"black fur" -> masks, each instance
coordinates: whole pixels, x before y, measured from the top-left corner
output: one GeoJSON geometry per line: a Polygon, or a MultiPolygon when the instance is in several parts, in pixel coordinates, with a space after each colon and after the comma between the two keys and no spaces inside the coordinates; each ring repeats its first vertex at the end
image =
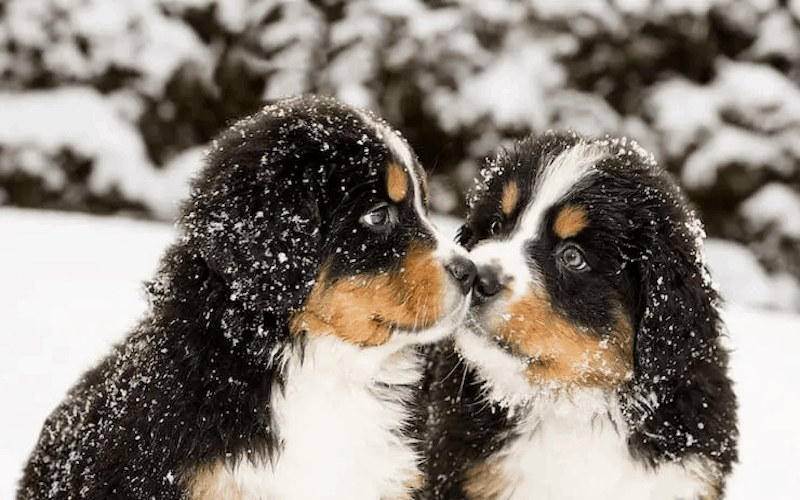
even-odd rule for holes
{"type": "Polygon", "coordinates": [[[482,383],[473,369],[466,364],[455,351],[452,339],[428,348],[429,366],[424,394],[427,399],[428,415],[426,426],[424,471],[426,479],[424,488],[417,497],[421,500],[466,500],[463,490],[464,481],[469,470],[505,446],[512,439],[517,418],[506,410],[489,402],[482,397],[482,383]]]}
{"type": "Polygon", "coordinates": [[[332,277],[387,270],[405,253],[409,241],[431,239],[414,221],[413,207],[400,207],[403,225],[389,235],[353,230],[360,215],[377,203],[388,201],[381,174],[388,162],[397,160],[379,133],[353,110],[332,99],[307,97],[285,100],[235,124],[215,141],[202,172],[193,184],[180,221],[180,237],[164,255],[156,279],[149,285],[150,307],[145,320],[95,368],[86,374],[47,420],[28,463],[17,494],[17,499],[176,499],[186,497],[182,476],[222,458],[266,454],[271,459],[281,448],[271,428],[270,400],[283,379],[280,347],[299,340],[290,335],[287,325],[290,315],[301,307],[323,263],[332,277]]]}
{"type": "MultiPolygon", "coordinates": [[[[718,311],[720,300],[712,285],[699,248],[702,230],[694,211],[668,173],[660,169],[651,158],[637,146],[612,139],[604,139],[611,154],[596,165],[596,173],[576,184],[549,213],[541,233],[527,249],[543,275],[553,307],[574,323],[595,331],[613,327],[615,307],[622,307],[634,330],[634,379],[620,387],[617,394],[629,428],[628,446],[632,456],[650,466],[695,454],[714,462],[722,476],[717,491],[724,492],[724,482],[737,458],[736,400],[728,374],[728,353],[719,341],[725,330],[718,311]],[[592,273],[561,273],[553,257],[558,238],[549,232],[557,209],[565,205],[589,206],[589,229],[573,238],[583,248],[592,273]]],[[[438,402],[432,435],[433,452],[429,475],[435,480],[429,498],[453,499],[464,498],[465,473],[509,441],[516,421],[505,417],[506,410],[484,399],[477,388],[481,384],[475,372],[459,363],[451,347],[444,347],[437,359],[438,379],[431,384],[431,397],[438,402]],[[454,467],[453,457],[463,457],[454,467]]],[[[459,232],[459,242],[469,248],[488,238],[504,238],[518,230],[517,217],[529,202],[542,169],[553,159],[583,139],[570,132],[550,132],[537,139],[526,138],[485,166],[475,191],[469,197],[470,211],[467,222],[459,232]],[[520,203],[509,217],[500,210],[502,187],[513,178],[520,185],[520,203]]]]}

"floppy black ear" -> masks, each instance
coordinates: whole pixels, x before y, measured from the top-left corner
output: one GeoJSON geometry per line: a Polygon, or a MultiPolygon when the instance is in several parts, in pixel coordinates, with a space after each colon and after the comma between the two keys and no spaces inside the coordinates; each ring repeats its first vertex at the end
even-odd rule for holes
{"type": "Polygon", "coordinates": [[[645,243],[634,270],[640,285],[634,320],[635,403],[630,407],[634,432],[630,441],[631,448],[654,462],[664,458],[675,458],[696,452],[719,461],[725,473],[736,458],[736,401],[727,372],[728,354],[719,341],[724,329],[717,307],[719,300],[705,265],[701,245],[702,227],[675,189],[674,197],[668,196],[662,207],[649,214],[653,218],[649,222],[639,221],[650,228],[641,242],[645,243]]]}
{"type": "Polygon", "coordinates": [[[320,265],[321,221],[318,207],[321,175],[282,151],[273,151],[279,138],[273,136],[269,123],[261,123],[258,128],[249,123],[250,130],[234,130],[221,138],[209,156],[207,167],[193,185],[192,195],[185,207],[183,220],[184,238],[202,257],[211,271],[221,277],[229,290],[229,300],[249,310],[283,315],[299,309],[312,286],[320,265]]]}

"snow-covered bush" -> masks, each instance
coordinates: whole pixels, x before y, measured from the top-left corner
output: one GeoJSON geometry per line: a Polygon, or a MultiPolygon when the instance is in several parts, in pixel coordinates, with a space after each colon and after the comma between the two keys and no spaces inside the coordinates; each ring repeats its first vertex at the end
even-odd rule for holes
{"type": "Polygon", "coordinates": [[[169,220],[204,145],[231,120],[281,96],[305,92],[329,93],[351,103],[373,109],[403,131],[430,172],[434,207],[458,215],[463,208],[463,195],[483,159],[512,138],[553,127],[570,127],[587,134],[625,134],[639,141],[679,177],[704,216],[710,236],[736,240],[769,271],[798,288],[800,241],[790,217],[797,206],[800,169],[800,1],[754,0],[131,0],[7,0],[0,4],[0,203],[107,212],[125,211],[169,220]]]}

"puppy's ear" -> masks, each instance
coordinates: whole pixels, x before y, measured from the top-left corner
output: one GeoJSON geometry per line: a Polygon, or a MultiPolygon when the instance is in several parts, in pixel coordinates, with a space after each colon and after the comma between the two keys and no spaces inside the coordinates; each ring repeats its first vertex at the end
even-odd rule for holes
{"type": "Polygon", "coordinates": [[[229,300],[251,311],[271,313],[280,316],[298,310],[312,287],[320,265],[321,223],[318,206],[321,182],[320,176],[308,166],[289,160],[283,151],[274,151],[278,143],[267,130],[244,134],[234,131],[248,140],[233,140],[230,133],[222,138],[208,157],[206,168],[193,185],[192,195],[185,206],[183,219],[184,239],[203,259],[211,272],[221,277],[226,285],[229,300]]]}
{"type": "Polygon", "coordinates": [[[736,457],[736,402],[727,373],[728,354],[719,342],[724,329],[717,307],[718,299],[705,264],[701,247],[703,234],[701,225],[676,190],[675,198],[664,204],[664,213],[651,212],[648,235],[635,271],[639,279],[638,305],[634,313],[635,335],[634,359],[635,365],[634,389],[636,402],[630,408],[635,430],[630,443],[633,449],[654,461],[667,457],[677,457],[696,452],[716,458],[727,468],[736,457]]]}

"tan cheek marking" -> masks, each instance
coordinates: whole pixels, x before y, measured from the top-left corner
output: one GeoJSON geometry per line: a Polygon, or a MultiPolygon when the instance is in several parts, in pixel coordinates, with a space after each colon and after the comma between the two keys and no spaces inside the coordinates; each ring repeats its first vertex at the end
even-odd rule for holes
{"type": "Polygon", "coordinates": [[[701,500],[720,500],[719,487],[715,484],[709,484],[709,491],[701,497],[701,500]]]}
{"type": "Polygon", "coordinates": [[[204,466],[197,470],[195,474],[186,479],[186,485],[189,495],[189,500],[242,500],[243,496],[241,491],[236,483],[233,475],[220,461],[211,466],[204,466]]]}
{"type": "Polygon", "coordinates": [[[580,233],[588,224],[588,215],[585,208],[578,206],[571,206],[567,205],[561,209],[556,218],[554,225],[554,232],[562,239],[573,237],[580,233]]]}
{"type": "Polygon", "coordinates": [[[417,471],[411,478],[404,482],[403,485],[406,489],[403,495],[395,497],[391,500],[412,500],[414,497],[414,493],[422,489],[425,483],[425,479],[423,474],[421,472],[417,471]]]}
{"type": "Polygon", "coordinates": [[[509,487],[509,482],[498,463],[489,461],[476,466],[467,471],[464,491],[470,500],[495,500],[504,497],[504,494],[509,487]]]}
{"type": "Polygon", "coordinates": [[[327,271],[322,271],[302,310],[295,314],[290,323],[290,330],[295,336],[305,332],[317,335],[333,335],[358,346],[375,346],[385,344],[389,339],[394,327],[413,329],[427,328],[435,324],[442,316],[444,307],[444,296],[443,269],[428,245],[412,244],[400,270],[369,276],[343,278],[332,283],[326,279],[327,271]]]}
{"type": "Polygon", "coordinates": [[[629,323],[622,314],[617,315],[619,319],[613,331],[605,332],[604,339],[599,338],[594,332],[584,331],[564,318],[553,310],[547,297],[535,294],[529,294],[508,307],[507,314],[493,318],[492,329],[500,339],[518,352],[533,359],[527,370],[527,374],[531,382],[538,385],[555,382],[568,387],[574,385],[590,387],[613,388],[628,380],[632,374],[633,360],[632,351],[633,333],[629,323]]]}
{"type": "Polygon", "coordinates": [[[387,168],[387,191],[390,198],[393,202],[399,202],[407,198],[408,192],[408,177],[405,171],[401,166],[394,163],[390,163],[387,168]]]}
{"type": "MultiPolygon", "coordinates": [[[[695,471],[692,475],[694,476],[706,484],[707,488],[705,492],[700,496],[700,500],[721,500],[719,484],[715,480],[695,471]]],[[[711,475],[714,475],[713,471],[708,473],[711,475]]]]}
{"type": "Polygon", "coordinates": [[[503,213],[507,216],[511,215],[517,206],[519,199],[519,191],[518,184],[513,180],[504,186],[501,199],[501,208],[503,213]]]}

